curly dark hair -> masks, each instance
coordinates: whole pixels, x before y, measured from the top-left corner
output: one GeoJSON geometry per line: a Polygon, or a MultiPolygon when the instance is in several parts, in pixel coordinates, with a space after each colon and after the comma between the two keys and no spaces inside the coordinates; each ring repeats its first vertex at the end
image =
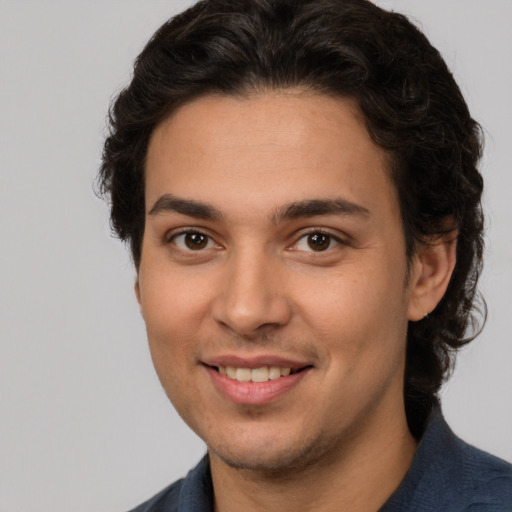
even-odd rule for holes
{"type": "Polygon", "coordinates": [[[435,310],[424,320],[409,323],[404,395],[409,428],[417,436],[443,382],[451,370],[454,352],[473,338],[486,307],[478,308],[476,286],[482,265],[483,241],[483,217],[481,207],[483,180],[477,168],[482,146],[481,128],[471,117],[461,93],[440,54],[405,16],[379,8],[368,0],[203,0],[167,22],[157,31],[136,60],[133,79],[112,104],[110,112],[110,133],[105,143],[99,178],[100,193],[110,198],[112,227],[119,237],[130,244],[135,267],[139,267],[145,218],[144,189],[144,165],[149,139],[155,127],[181,105],[208,93],[243,96],[255,91],[297,87],[336,97],[350,97],[357,101],[372,139],[390,155],[390,174],[397,187],[408,256],[413,256],[416,246],[448,231],[457,230],[457,262],[447,291],[435,310]]]}

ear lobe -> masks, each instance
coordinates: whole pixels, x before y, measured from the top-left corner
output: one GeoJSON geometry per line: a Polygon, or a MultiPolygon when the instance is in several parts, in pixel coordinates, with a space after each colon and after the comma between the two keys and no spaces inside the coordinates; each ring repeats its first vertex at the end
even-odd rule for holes
{"type": "Polygon", "coordinates": [[[436,238],[420,246],[415,253],[413,269],[411,273],[410,294],[408,313],[408,319],[412,321],[421,320],[435,308],[444,295],[449,284],[456,262],[456,231],[436,238]]]}

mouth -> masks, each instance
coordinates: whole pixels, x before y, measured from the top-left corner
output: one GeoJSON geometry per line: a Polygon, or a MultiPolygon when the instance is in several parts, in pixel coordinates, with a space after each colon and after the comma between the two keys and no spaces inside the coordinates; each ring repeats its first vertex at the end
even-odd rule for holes
{"type": "Polygon", "coordinates": [[[289,395],[292,390],[298,386],[313,367],[312,365],[301,365],[284,360],[262,361],[244,361],[233,357],[228,360],[202,363],[210,377],[212,384],[222,398],[237,405],[248,406],[263,406],[289,395]]]}
{"type": "Polygon", "coordinates": [[[237,354],[221,354],[207,358],[200,362],[206,370],[214,387],[222,398],[237,405],[250,406],[260,406],[268,404],[289,395],[306,377],[315,368],[311,362],[274,354],[243,355],[237,354]]]}
{"type": "Polygon", "coordinates": [[[301,368],[293,369],[289,367],[267,366],[263,366],[256,368],[252,368],[228,366],[211,366],[212,369],[229,379],[241,382],[263,383],[275,380],[302,372],[311,367],[310,365],[301,368]]]}

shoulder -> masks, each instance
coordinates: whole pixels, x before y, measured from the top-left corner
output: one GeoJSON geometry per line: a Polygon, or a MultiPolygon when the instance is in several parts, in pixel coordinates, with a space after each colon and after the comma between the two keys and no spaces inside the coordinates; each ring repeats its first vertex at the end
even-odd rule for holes
{"type": "Polygon", "coordinates": [[[455,480],[458,484],[456,490],[461,498],[465,496],[468,501],[467,510],[473,512],[512,512],[512,465],[505,461],[468,444],[457,438],[457,446],[460,456],[455,459],[456,465],[453,470],[459,470],[460,474],[455,480]]]}
{"type": "Polygon", "coordinates": [[[189,472],[186,477],[175,482],[164,489],[150,499],[130,511],[131,512],[211,512],[213,509],[213,490],[208,456],[206,456],[189,472]]]}
{"type": "Polygon", "coordinates": [[[461,440],[453,433],[446,423],[439,408],[432,415],[421,440],[408,473],[402,483],[381,510],[383,512],[394,512],[412,509],[416,512],[430,512],[434,510],[441,512],[512,512],[512,465],[461,440]]]}
{"type": "Polygon", "coordinates": [[[499,512],[503,511],[512,512],[512,465],[501,459],[469,444],[457,437],[450,429],[441,416],[433,426],[432,430],[438,437],[437,442],[430,445],[434,452],[435,456],[431,462],[438,473],[431,478],[436,479],[441,477],[447,480],[443,485],[446,490],[448,502],[463,504],[460,509],[477,512],[499,512]]]}
{"type": "Polygon", "coordinates": [[[151,498],[133,509],[129,512],[174,512],[178,506],[180,492],[184,479],[180,479],[167,487],[151,498]]]}

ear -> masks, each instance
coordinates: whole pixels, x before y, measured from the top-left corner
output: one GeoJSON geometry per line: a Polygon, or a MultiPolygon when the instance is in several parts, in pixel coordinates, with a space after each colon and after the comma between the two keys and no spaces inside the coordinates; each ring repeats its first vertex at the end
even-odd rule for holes
{"type": "Polygon", "coordinates": [[[137,302],[138,302],[141,313],[142,314],[141,296],[139,280],[138,275],[135,280],[134,286],[134,290],[137,302]]]}
{"type": "Polygon", "coordinates": [[[410,297],[408,311],[408,319],[412,321],[420,320],[433,311],[445,293],[451,278],[456,262],[456,231],[435,238],[419,246],[413,259],[410,278],[410,297]]]}

